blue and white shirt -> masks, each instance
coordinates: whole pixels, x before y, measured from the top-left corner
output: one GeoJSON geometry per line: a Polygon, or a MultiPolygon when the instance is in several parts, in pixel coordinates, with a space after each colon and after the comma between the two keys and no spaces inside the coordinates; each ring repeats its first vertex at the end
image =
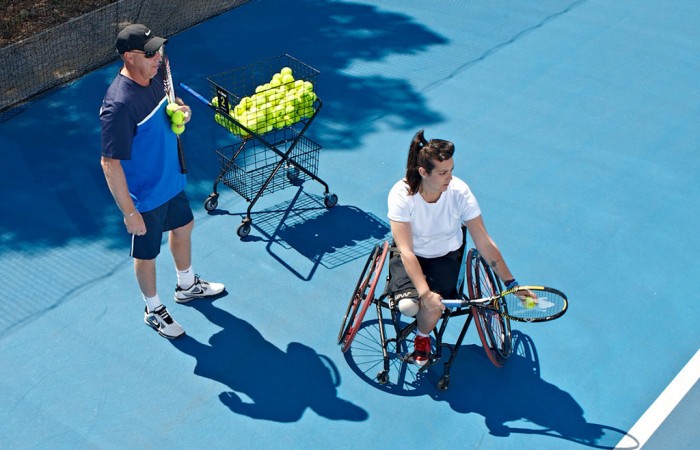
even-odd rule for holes
{"type": "Polygon", "coordinates": [[[184,189],[186,182],[186,176],[181,174],[177,148],[177,137],[171,129],[171,124],[166,112],[167,100],[164,91],[162,78],[160,72],[145,88],[122,74],[118,75],[107,90],[100,111],[100,117],[102,128],[102,156],[120,160],[126,177],[127,185],[135,206],[141,212],[149,211],[166,203],[184,189]]]}

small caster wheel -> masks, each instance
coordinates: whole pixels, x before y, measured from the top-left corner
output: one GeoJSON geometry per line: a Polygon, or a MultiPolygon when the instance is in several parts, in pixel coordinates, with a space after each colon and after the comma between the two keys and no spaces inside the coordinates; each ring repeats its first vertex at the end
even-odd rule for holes
{"type": "Polygon", "coordinates": [[[204,209],[208,211],[212,211],[216,209],[218,205],[218,194],[210,194],[210,195],[206,200],[204,203],[204,209]]]}
{"type": "Polygon", "coordinates": [[[249,235],[251,230],[251,226],[249,222],[242,222],[237,229],[237,235],[242,238],[243,238],[249,235]]]}
{"type": "Polygon", "coordinates": [[[449,387],[450,381],[450,377],[446,375],[445,375],[440,378],[440,379],[437,386],[440,391],[446,391],[449,387]]]}
{"type": "Polygon", "coordinates": [[[324,203],[327,208],[331,208],[335,206],[338,202],[338,198],[336,194],[326,194],[326,195],[324,199],[324,203]]]}
{"type": "Polygon", "coordinates": [[[386,371],[382,371],[377,374],[376,378],[379,384],[383,385],[387,383],[388,381],[388,374],[386,371]]]}
{"type": "Polygon", "coordinates": [[[289,166],[286,170],[286,175],[289,181],[293,182],[298,179],[299,175],[299,170],[297,167],[293,166],[289,166]]]}

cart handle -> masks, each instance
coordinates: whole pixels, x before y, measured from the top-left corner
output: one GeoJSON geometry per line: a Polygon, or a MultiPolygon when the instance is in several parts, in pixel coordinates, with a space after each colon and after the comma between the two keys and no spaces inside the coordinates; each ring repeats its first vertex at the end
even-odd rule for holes
{"type": "Polygon", "coordinates": [[[199,100],[206,105],[211,106],[210,102],[197,92],[196,91],[185,84],[181,82],[179,84],[181,88],[182,88],[191,94],[199,100]]]}

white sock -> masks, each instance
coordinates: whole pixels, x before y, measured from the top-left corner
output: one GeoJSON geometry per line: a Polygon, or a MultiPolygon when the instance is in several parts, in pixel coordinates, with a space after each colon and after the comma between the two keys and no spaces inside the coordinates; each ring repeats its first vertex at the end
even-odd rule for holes
{"type": "Polygon", "coordinates": [[[195,275],[192,269],[191,265],[189,268],[183,271],[177,270],[177,283],[179,287],[183,289],[187,289],[193,285],[195,281],[195,275]]]}
{"type": "Polygon", "coordinates": [[[151,312],[156,308],[162,304],[158,294],[157,294],[153,297],[146,297],[146,296],[142,294],[144,299],[146,303],[148,312],[151,312]]]}
{"type": "Polygon", "coordinates": [[[429,337],[429,334],[425,334],[420,331],[421,330],[416,329],[416,332],[417,336],[425,337],[429,337]]]}

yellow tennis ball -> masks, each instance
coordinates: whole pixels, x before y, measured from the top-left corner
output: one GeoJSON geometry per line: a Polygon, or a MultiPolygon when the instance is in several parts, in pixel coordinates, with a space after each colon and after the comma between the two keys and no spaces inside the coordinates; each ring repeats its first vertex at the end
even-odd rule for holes
{"type": "Polygon", "coordinates": [[[166,107],[166,111],[168,115],[168,116],[172,116],[174,112],[178,110],[179,107],[180,106],[174,103],[169,103],[166,107]]]}
{"type": "Polygon", "coordinates": [[[171,120],[172,124],[178,125],[182,125],[184,122],[185,118],[185,114],[182,110],[178,110],[173,112],[171,116],[171,120]]]}
{"type": "Polygon", "coordinates": [[[525,306],[527,309],[531,309],[535,307],[537,303],[536,304],[536,299],[532,297],[526,297],[525,302],[525,306]]]}
{"type": "Polygon", "coordinates": [[[177,135],[179,135],[185,131],[185,125],[183,124],[177,124],[173,123],[171,126],[171,130],[177,135]]]}
{"type": "Polygon", "coordinates": [[[292,83],[294,83],[295,80],[291,73],[284,73],[281,80],[282,84],[287,85],[288,90],[289,89],[294,87],[292,83]]]}

